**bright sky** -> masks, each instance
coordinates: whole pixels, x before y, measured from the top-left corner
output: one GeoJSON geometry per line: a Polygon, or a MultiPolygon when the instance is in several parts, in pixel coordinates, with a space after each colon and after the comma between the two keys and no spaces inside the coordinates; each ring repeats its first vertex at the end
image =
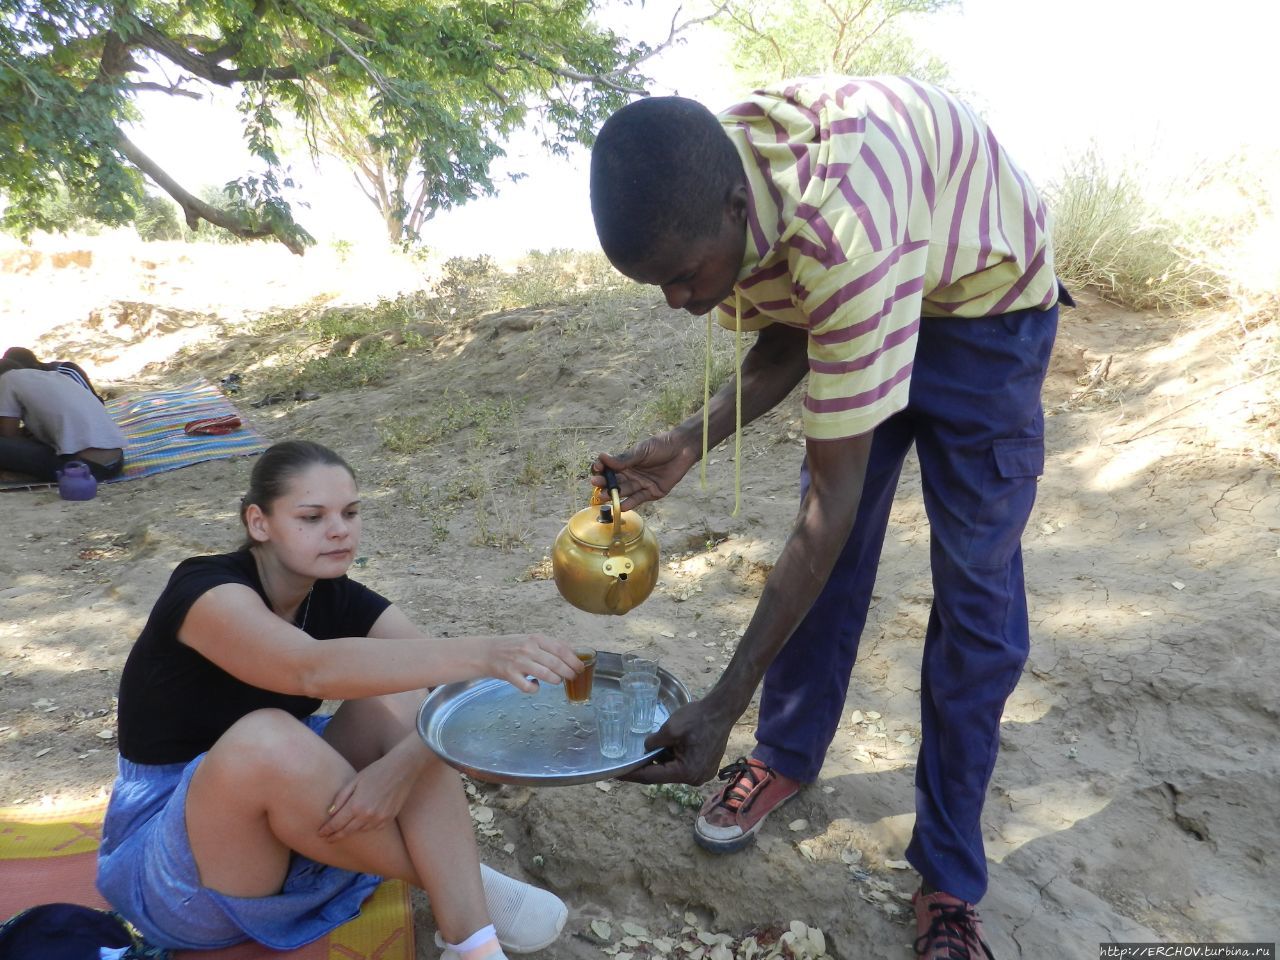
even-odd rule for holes
{"type": "MultiPolygon", "coordinates": [[[[1105,158],[1131,157],[1159,168],[1188,168],[1195,156],[1224,154],[1235,148],[1280,150],[1280,126],[1273,122],[1274,95],[1280,88],[1271,71],[1276,57],[1272,32],[1262,21],[1257,0],[1218,0],[1211,4],[1181,0],[1079,0],[1051,4],[1038,0],[966,0],[962,10],[932,17],[916,26],[917,37],[950,65],[955,86],[984,114],[1017,160],[1041,183],[1054,178],[1068,158],[1095,142],[1105,158]]],[[[527,172],[525,180],[502,186],[500,195],[440,215],[423,230],[426,244],[447,254],[514,256],[528,249],[595,248],[588,205],[586,153],[578,150],[568,161],[548,158],[530,137],[511,144],[505,169],[527,172]]],[[[223,182],[246,172],[228,145],[241,141],[235,117],[224,102],[221,110],[155,96],[145,102],[146,121],[135,140],[189,187],[223,182]]],[[[330,163],[319,173],[301,156],[293,166],[312,206],[296,215],[323,243],[344,237],[354,242],[380,237],[377,217],[341,165],[330,163]]],[[[741,92],[724,63],[724,41],[717,31],[702,29],[651,67],[657,94],[674,93],[698,98],[715,110],[728,104],[741,92]]],[[[670,0],[654,0],[630,10],[637,35],[653,42],[663,37],[675,4],[670,0]]]]}

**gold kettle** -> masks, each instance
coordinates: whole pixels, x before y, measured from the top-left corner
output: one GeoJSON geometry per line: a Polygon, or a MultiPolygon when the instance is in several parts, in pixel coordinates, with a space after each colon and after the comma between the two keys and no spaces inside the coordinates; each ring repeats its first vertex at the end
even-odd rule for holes
{"type": "Polygon", "coordinates": [[[560,594],[576,608],[595,614],[622,615],[644,601],[655,587],[659,570],[659,553],[656,538],[635,511],[622,512],[616,477],[612,470],[605,470],[606,488],[593,487],[591,505],[573,515],[557,537],[552,552],[553,576],[560,594]]]}

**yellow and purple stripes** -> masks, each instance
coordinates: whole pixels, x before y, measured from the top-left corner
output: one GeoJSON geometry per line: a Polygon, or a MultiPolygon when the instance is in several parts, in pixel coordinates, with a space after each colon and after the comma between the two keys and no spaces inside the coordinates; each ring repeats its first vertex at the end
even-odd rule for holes
{"type": "MultiPolygon", "coordinates": [[[[1027,308],[1047,309],[1056,299],[1047,210],[1027,177],[1011,161],[988,127],[962,103],[932,86],[904,78],[803,80],[760,92],[721,114],[721,121],[743,157],[750,197],[747,251],[739,278],[743,330],[781,322],[809,331],[810,376],[804,410],[806,436],[831,439],[864,433],[905,405],[920,316],[982,317],[1027,308]]],[[[716,320],[731,329],[736,320],[731,299],[718,307],[716,320]]]]}

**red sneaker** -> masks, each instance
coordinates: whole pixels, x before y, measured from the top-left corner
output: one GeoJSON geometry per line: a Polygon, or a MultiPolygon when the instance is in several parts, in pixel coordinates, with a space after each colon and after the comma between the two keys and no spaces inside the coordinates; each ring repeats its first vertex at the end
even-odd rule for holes
{"type": "Polygon", "coordinates": [[[800,786],[799,782],[778,773],[757,759],[741,758],[719,771],[719,778],[727,781],[726,785],[702,806],[694,827],[694,838],[699,845],[712,852],[725,853],[734,852],[748,845],[770,812],[796,794],[800,786]]]}
{"type": "Polygon", "coordinates": [[[994,960],[994,956],[982,936],[981,922],[973,905],[940,891],[926,895],[919,889],[911,899],[916,914],[917,938],[914,943],[914,952],[925,960],[994,960]]]}

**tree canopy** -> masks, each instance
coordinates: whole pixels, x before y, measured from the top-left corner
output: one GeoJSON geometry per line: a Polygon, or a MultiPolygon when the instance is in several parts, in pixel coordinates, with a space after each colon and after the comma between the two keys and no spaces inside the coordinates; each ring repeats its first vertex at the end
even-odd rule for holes
{"type": "MultiPolygon", "coordinates": [[[[536,117],[546,144],[554,150],[573,142],[588,142],[606,116],[645,86],[638,66],[675,36],[655,46],[630,42],[590,21],[596,0],[32,0],[0,0],[0,189],[7,203],[2,223],[22,235],[54,226],[47,217],[48,198],[64,189],[93,219],[110,226],[133,221],[142,203],[144,175],[178,202],[192,230],[203,220],[241,237],[275,237],[297,253],[312,241],[283,195],[291,183],[278,151],[282,120],[292,114],[313,140],[318,116],[327,107],[362,119],[357,134],[395,170],[424,170],[425,203],[435,209],[493,189],[488,170],[510,132],[536,117]],[[186,188],[129,140],[124,125],[140,117],[136,96],[144,90],[197,98],[210,86],[237,90],[245,144],[262,166],[227,184],[233,204],[214,205],[186,188]]],[[[391,204],[406,207],[403,190],[391,204]]]]}
{"type": "Polygon", "coordinates": [[[934,82],[945,80],[948,71],[944,63],[914,43],[896,21],[907,15],[931,14],[959,4],[960,0],[729,0],[719,23],[735,41],[733,59],[736,72],[749,83],[757,85],[792,77],[825,74],[863,75],[900,74],[934,82]]]}

